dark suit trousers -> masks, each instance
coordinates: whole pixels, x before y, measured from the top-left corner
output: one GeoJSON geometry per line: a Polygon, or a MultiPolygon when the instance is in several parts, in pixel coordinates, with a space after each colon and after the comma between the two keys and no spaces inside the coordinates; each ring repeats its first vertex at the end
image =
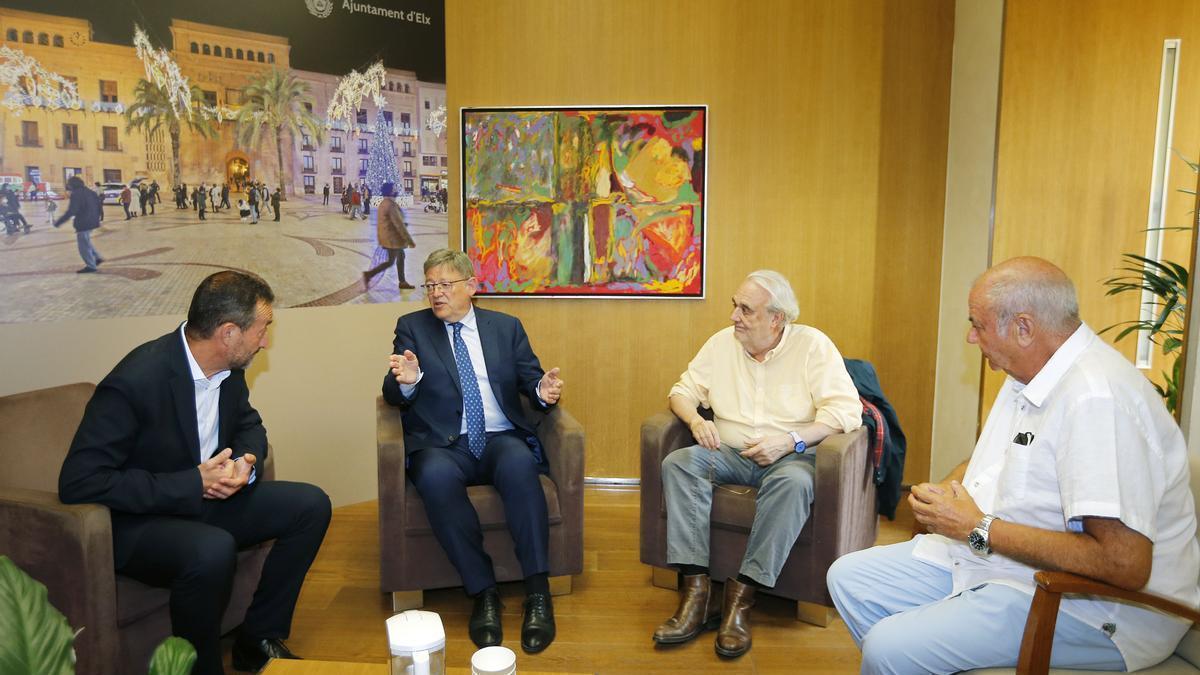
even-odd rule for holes
{"type": "Polygon", "coordinates": [[[409,456],[408,474],[422,498],[433,532],[462,579],[466,593],[474,595],[496,584],[492,561],[483,548],[483,535],[478,516],[467,495],[467,486],[492,484],[500,495],[517,556],[525,577],[548,572],[548,512],[539,477],[540,468],[524,438],[516,432],[491,433],[481,458],[476,461],[467,448],[467,435],[463,434],[451,448],[428,448],[417,451],[409,456]]]}
{"type": "Polygon", "coordinates": [[[148,584],[171,588],[170,609],[174,634],[190,641],[197,650],[197,661],[193,670],[194,675],[222,674],[220,647],[220,622],[231,592],[238,550],[275,539],[241,630],[251,638],[287,638],[293,612],[306,572],[316,556],[330,520],[331,508],[328,497],[318,488],[309,484],[278,481],[262,481],[249,485],[227,500],[205,500],[200,517],[148,517],[150,521],[135,544],[130,562],[118,572],[148,584]]]}

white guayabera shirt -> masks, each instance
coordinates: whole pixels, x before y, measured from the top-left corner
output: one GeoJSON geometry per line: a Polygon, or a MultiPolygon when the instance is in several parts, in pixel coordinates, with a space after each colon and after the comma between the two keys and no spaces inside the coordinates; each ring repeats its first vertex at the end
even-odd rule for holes
{"type": "MultiPolygon", "coordinates": [[[[964,477],[964,485],[981,510],[1011,522],[1050,530],[1081,532],[1084,516],[1114,518],[1153,541],[1153,568],[1145,590],[1193,607],[1200,606],[1200,557],[1186,446],[1180,430],[1146,377],[1084,324],[1079,327],[1026,386],[1009,377],[991,410],[964,477]]],[[[1156,664],[1171,653],[1190,624],[1147,607],[1079,596],[1066,596],[1060,610],[1110,635],[1130,671],[1156,664]]],[[[1033,594],[1033,568],[999,554],[977,555],[964,543],[931,534],[920,538],[913,555],[953,571],[953,594],[986,583],[1003,584],[1033,594]]]]}

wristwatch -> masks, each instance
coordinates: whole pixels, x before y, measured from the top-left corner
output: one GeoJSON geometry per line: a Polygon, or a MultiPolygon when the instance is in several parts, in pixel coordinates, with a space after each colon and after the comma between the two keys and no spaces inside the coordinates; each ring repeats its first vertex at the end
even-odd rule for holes
{"type": "Polygon", "coordinates": [[[797,431],[790,431],[789,434],[794,443],[794,452],[798,454],[803,454],[806,450],[806,444],[797,431]]]}
{"type": "Polygon", "coordinates": [[[989,555],[992,551],[989,542],[989,532],[991,523],[996,519],[996,515],[986,514],[976,526],[968,535],[967,542],[971,549],[976,553],[982,555],[989,555]]]}

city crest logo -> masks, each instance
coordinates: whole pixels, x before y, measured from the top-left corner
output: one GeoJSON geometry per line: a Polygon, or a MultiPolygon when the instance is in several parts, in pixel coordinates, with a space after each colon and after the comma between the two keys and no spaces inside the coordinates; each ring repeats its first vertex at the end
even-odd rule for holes
{"type": "Polygon", "coordinates": [[[333,0],[305,0],[306,7],[311,14],[318,18],[326,18],[331,14],[333,7],[333,0]]]}

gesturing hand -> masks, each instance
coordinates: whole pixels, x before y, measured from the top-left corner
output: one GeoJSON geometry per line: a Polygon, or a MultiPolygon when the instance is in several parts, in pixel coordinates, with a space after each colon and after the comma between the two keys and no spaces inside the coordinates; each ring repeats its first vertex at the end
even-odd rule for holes
{"type": "Polygon", "coordinates": [[[414,353],[409,350],[405,350],[402,355],[398,355],[394,354],[390,356],[390,364],[391,371],[398,384],[405,385],[411,385],[416,384],[420,373],[419,361],[414,353]]]}
{"type": "Polygon", "coordinates": [[[564,382],[558,376],[560,369],[556,366],[544,374],[539,383],[538,388],[539,395],[543,402],[549,405],[555,404],[561,396],[564,382]]]}
{"type": "Polygon", "coordinates": [[[745,450],[740,452],[741,456],[748,458],[760,466],[768,466],[787,454],[794,452],[796,445],[789,434],[779,434],[766,437],[758,437],[748,438],[745,443],[745,450]]]}
{"type": "Polygon", "coordinates": [[[717,450],[720,444],[720,440],[718,431],[714,423],[701,417],[697,416],[690,426],[691,433],[698,444],[703,447],[710,450],[717,450]]]}

